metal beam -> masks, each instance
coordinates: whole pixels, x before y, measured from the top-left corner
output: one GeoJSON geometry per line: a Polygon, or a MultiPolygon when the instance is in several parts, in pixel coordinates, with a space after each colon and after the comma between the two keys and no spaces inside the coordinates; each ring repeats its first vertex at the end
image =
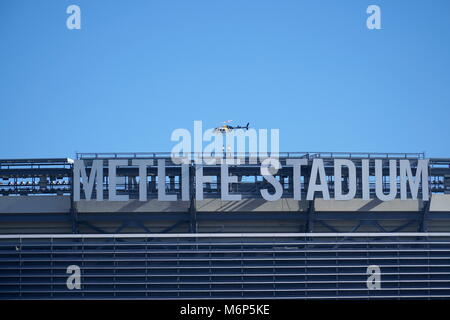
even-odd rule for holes
{"type": "Polygon", "coordinates": [[[427,221],[429,214],[429,212],[431,201],[426,201],[423,206],[422,212],[422,216],[421,221],[418,227],[418,231],[422,232],[426,232],[428,229],[427,221]]]}
{"type": "Polygon", "coordinates": [[[195,193],[195,189],[193,188],[194,182],[194,167],[190,166],[192,167],[189,167],[189,185],[190,205],[189,210],[190,220],[190,224],[189,229],[191,233],[197,233],[198,228],[197,215],[196,204],[195,193]]]}

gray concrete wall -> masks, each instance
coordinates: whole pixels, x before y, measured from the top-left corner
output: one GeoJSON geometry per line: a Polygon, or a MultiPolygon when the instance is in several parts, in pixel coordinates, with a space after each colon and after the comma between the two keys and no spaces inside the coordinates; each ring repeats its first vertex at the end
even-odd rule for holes
{"type": "Polygon", "coordinates": [[[8,223],[2,222],[0,225],[0,234],[63,234],[72,233],[72,227],[70,222],[38,222],[24,222],[8,223]]]}
{"type": "Polygon", "coordinates": [[[223,201],[220,199],[207,199],[199,201],[196,201],[196,208],[198,212],[292,212],[305,211],[307,203],[291,199],[281,199],[277,201],[268,201],[258,198],[251,198],[247,199],[244,199],[240,201],[223,201]]]}
{"type": "Polygon", "coordinates": [[[123,212],[121,213],[132,212],[187,212],[189,208],[189,201],[159,201],[155,199],[152,199],[146,202],[142,202],[138,200],[130,200],[125,202],[119,201],[98,201],[94,200],[90,201],[82,201],[76,202],[76,209],[81,213],[85,212],[100,213],[108,213],[123,212]]]}
{"type": "MultiPolygon", "coordinates": [[[[260,198],[251,198],[238,201],[223,201],[219,199],[207,199],[196,202],[197,212],[302,212],[306,210],[307,202],[284,198],[277,201],[270,202],[260,198]]],[[[147,202],[141,202],[137,200],[132,200],[125,202],[103,201],[80,201],[75,204],[76,209],[81,213],[86,212],[98,213],[119,212],[188,212],[190,202],[184,201],[169,202],[152,199],[147,202]]],[[[368,200],[356,199],[349,201],[315,199],[315,211],[322,212],[332,211],[345,212],[368,212],[372,211],[389,212],[404,212],[409,211],[413,212],[422,210],[423,204],[420,200],[396,200],[385,202],[376,199],[368,200]]],[[[0,198],[0,213],[66,213],[70,211],[70,196],[9,196],[0,198]]],[[[430,212],[450,212],[450,195],[442,194],[432,194],[430,212]]]]}
{"type": "Polygon", "coordinates": [[[317,199],[314,201],[315,211],[322,212],[331,211],[354,212],[393,212],[409,212],[420,211],[422,208],[422,201],[418,200],[403,200],[397,199],[384,202],[378,199],[365,200],[359,199],[355,199],[347,201],[317,199]]]}
{"type": "Polygon", "coordinates": [[[450,194],[433,194],[431,198],[430,209],[431,212],[450,212],[450,194]]]}
{"type": "Polygon", "coordinates": [[[0,213],[66,213],[70,211],[70,196],[5,196],[0,198],[0,213]]]}

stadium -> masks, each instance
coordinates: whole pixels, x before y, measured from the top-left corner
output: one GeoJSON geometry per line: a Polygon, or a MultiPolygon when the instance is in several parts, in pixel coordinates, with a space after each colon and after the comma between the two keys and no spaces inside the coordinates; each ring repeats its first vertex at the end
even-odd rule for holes
{"type": "Polygon", "coordinates": [[[193,162],[183,165],[172,162],[171,153],[77,153],[74,160],[67,158],[37,159],[0,159],[0,299],[331,299],[429,299],[450,298],[450,158],[426,158],[424,153],[285,152],[279,154],[280,170],[273,174],[283,191],[279,199],[268,201],[260,196],[263,189],[272,194],[277,191],[261,173],[260,160],[253,164],[243,155],[243,165],[229,166],[229,174],[237,178],[226,186],[228,195],[240,195],[240,200],[224,200],[221,165],[203,165],[203,174],[213,178],[200,185],[204,195],[199,198],[196,166],[193,162]],[[325,199],[322,192],[313,192],[313,198],[308,198],[314,164],[318,159],[322,163],[329,199],[325,199]],[[350,169],[343,169],[338,180],[335,175],[335,160],[351,160],[356,169],[354,197],[349,200],[336,200],[337,184],[343,193],[350,193],[353,178],[350,169]],[[411,167],[410,172],[418,179],[419,163],[427,163],[427,175],[418,185],[408,176],[409,185],[403,184],[401,161],[406,159],[411,167]],[[305,160],[300,176],[295,176],[288,159],[305,160]],[[145,168],[144,174],[133,164],[135,160],[152,160],[153,164],[145,168]],[[115,196],[126,196],[125,201],[110,201],[112,183],[115,196]],[[392,194],[393,189],[395,198],[388,201],[379,200],[380,194],[392,194]],[[80,171],[73,168],[78,163],[85,164],[80,186],[80,171]],[[107,165],[112,160],[121,160],[112,172],[107,165]],[[366,160],[380,163],[379,168],[364,166],[366,160]],[[164,172],[157,167],[158,160],[165,160],[164,172]],[[161,194],[172,197],[171,201],[161,200],[161,194]],[[100,171],[93,169],[95,163],[103,164],[100,171]],[[297,182],[301,188],[294,191],[297,182]]]}

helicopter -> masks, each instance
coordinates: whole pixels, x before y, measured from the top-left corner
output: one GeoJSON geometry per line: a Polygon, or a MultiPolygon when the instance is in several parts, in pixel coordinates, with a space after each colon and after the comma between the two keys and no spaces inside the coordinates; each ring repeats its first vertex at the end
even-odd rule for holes
{"type": "Polygon", "coordinates": [[[224,121],[222,126],[216,127],[214,130],[214,132],[221,133],[227,133],[233,131],[231,130],[244,129],[248,130],[249,128],[249,123],[246,124],[246,126],[233,126],[226,124],[231,122],[234,120],[227,120],[229,121],[224,121]]]}

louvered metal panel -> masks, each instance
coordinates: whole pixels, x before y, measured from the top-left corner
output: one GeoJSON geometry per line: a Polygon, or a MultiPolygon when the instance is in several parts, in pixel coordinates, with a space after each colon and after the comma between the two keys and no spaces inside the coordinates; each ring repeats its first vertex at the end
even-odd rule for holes
{"type": "Polygon", "coordinates": [[[407,233],[289,234],[140,234],[100,235],[20,235],[0,236],[0,299],[24,299],[55,298],[59,299],[106,298],[196,299],[221,298],[267,298],[332,299],[358,298],[365,299],[388,298],[450,298],[450,233],[407,233]],[[68,277],[67,269],[71,264],[81,268],[81,289],[69,290],[66,284],[68,277]],[[373,265],[381,267],[381,289],[369,290],[367,285],[368,267],[373,265]]]}

